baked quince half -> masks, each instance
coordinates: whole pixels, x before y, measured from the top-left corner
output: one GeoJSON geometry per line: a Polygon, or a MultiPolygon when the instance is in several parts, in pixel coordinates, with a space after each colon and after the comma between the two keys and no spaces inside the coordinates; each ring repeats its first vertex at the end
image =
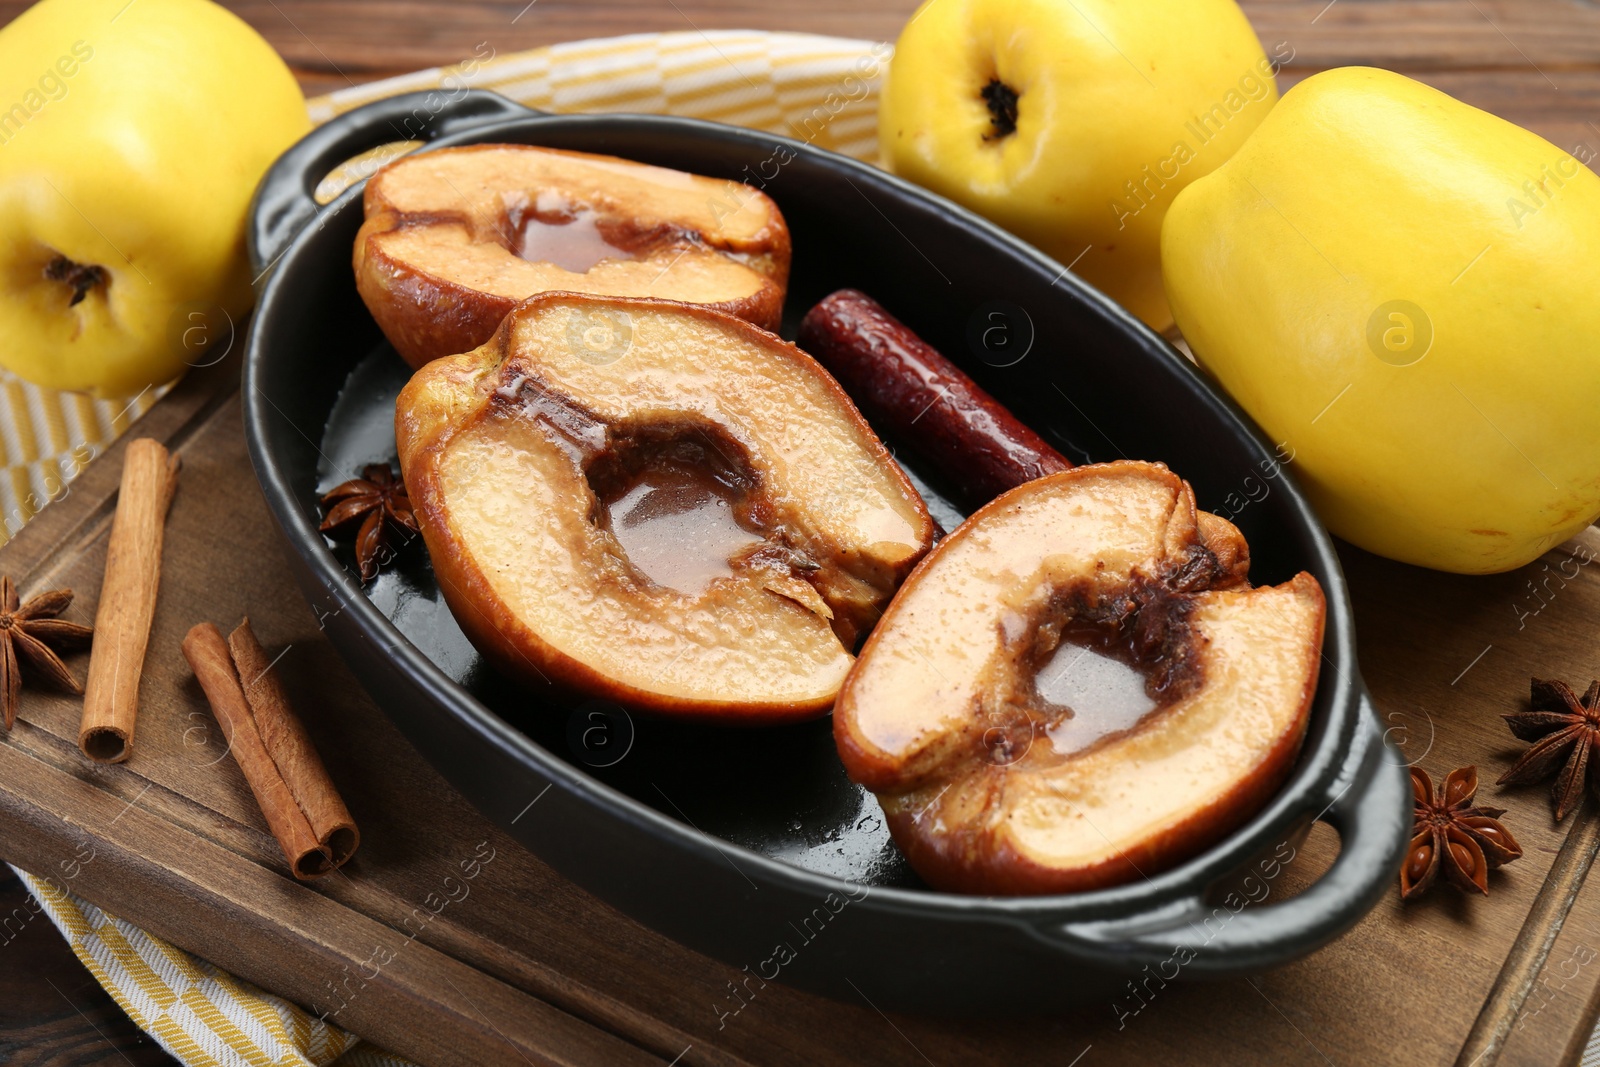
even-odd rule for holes
{"type": "Polygon", "coordinates": [[[676,300],[716,308],[775,331],[780,320],[790,262],[790,237],[783,217],[771,199],[750,186],[606,156],[521,145],[486,144],[409,155],[380,169],[369,181],[364,194],[365,221],[355,241],[354,266],[358,291],[390,342],[413,367],[483,345],[515,304],[543,291],[563,291],[676,300]]]}
{"type": "Polygon", "coordinates": [[[431,362],[412,378],[397,401],[396,434],[405,484],[446,600],[470,641],[502,671],[532,683],[545,681],[647,711],[726,722],[769,723],[816,717],[827,711],[853,661],[858,640],[932,541],[934,527],[922,500],[834,380],[806,353],[742,320],[708,309],[667,302],[546,293],[515,308],[488,343],[472,352],[431,362]]]}
{"type": "Polygon", "coordinates": [[[1325,604],[1318,582],[1305,572],[1274,588],[1248,585],[1248,547],[1232,524],[1196,509],[1190,486],[1161,465],[1119,462],[1081,467],[1024,484],[986,505],[938,546],[910,576],[868,640],[835,705],[837,747],[850,776],[878,794],[895,840],[919,874],[935,888],[982,894],[1034,894],[1079,891],[1122,883],[1173,865],[1215,842],[1258,810],[1285,779],[1300,748],[1317,683],[1325,604]]]}

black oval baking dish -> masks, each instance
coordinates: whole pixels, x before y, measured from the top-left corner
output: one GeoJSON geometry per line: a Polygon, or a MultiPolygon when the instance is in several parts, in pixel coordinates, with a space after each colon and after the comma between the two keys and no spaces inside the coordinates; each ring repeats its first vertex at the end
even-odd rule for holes
{"type": "MultiPolygon", "coordinates": [[[[1254,424],[1155,334],[1035,249],[955,205],[859,162],[770,134],[666,116],[537,114],[487,92],[448,97],[419,93],[371,104],[319,127],[273,166],[258,192],[250,238],[262,284],[244,370],[245,423],[252,460],[271,509],[292,547],[298,579],[335,645],[376,700],[436,767],[485,814],[568,877],[641,922],[734,966],[824,993],[909,1011],[1027,1011],[1105,996],[1146,965],[1191,976],[1257,972],[1308,953],[1352,926],[1388,889],[1410,829],[1403,761],[1384,741],[1357,666],[1349,595],[1331,542],[1288,472],[1280,473],[1254,424]],[[875,800],[843,776],[826,720],[782,729],[724,730],[635,717],[515,689],[482,666],[442,604],[421,548],[402,549],[393,568],[364,590],[346,551],[317,533],[319,491],[392,454],[392,399],[408,375],[359,300],[351,271],[351,245],[362,220],[360,185],[319,209],[310,191],[337,162],[403,136],[440,146],[505,141],[597,152],[763,185],[787,216],[795,248],[785,333],[817,298],[845,285],[869,292],[1076,460],[1160,459],[1191,481],[1204,508],[1267,493],[1233,515],[1253,549],[1253,580],[1276,584],[1304,568],[1321,582],[1329,603],[1323,667],[1306,746],[1287,785],[1247,824],[1192,861],[1134,884],[1071,896],[981,899],[925,889],[889,842],[875,800]],[[1339,831],[1343,848],[1330,870],[1294,897],[1275,879],[1306,826],[1319,818],[1339,831]],[[996,313],[1032,348],[1017,362],[974,358],[968,328],[996,313]]],[[[953,518],[934,471],[915,469],[937,513],[953,518]]]]}

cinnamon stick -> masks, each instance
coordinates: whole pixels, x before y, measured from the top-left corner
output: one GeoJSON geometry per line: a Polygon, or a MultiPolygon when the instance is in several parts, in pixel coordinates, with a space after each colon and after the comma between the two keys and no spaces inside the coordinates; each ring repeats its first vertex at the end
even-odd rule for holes
{"type": "Polygon", "coordinates": [[[94,630],[96,637],[90,660],[79,738],[80,749],[93,761],[112,764],[127,759],[132,750],[140,679],[157,597],[165,519],[177,486],[179,459],[153,438],[133,439],[127,448],[94,630]]]}
{"type": "Polygon", "coordinates": [[[1070,468],[1072,463],[977,384],[973,379],[865,293],[848,289],[831,293],[806,313],[799,327],[798,344],[834,375],[875,426],[884,427],[935,465],[973,509],[1019,484],[1070,468]]]}
{"type": "Polygon", "coordinates": [[[300,720],[292,709],[280,679],[245,618],[229,637],[229,647],[259,734],[276,767],[299,804],[320,844],[326,849],[332,866],[342,865],[357,848],[360,833],[300,720]]]}
{"type": "Polygon", "coordinates": [[[289,701],[275,670],[245,619],[225,642],[215,625],[205,621],[191,628],[182,648],[223,730],[223,734],[295,876],[304,880],[327,874],[348,860],[359,844],[359,831],[289,701]]]}

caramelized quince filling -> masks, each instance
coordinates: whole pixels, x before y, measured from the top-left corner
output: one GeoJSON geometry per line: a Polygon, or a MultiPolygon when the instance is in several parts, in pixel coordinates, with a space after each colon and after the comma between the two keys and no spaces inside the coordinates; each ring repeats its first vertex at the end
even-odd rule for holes
{"type": "Polygon", "coordinates": [[[1060,892],[1113,884],[1168,866],[1202,849],[1248,816],[1283,779],[1300,744],[1317,678],[1323,614],[1320,588],[1305,573],[1278,587],[1249,587],[1247,547],[1231,524],[1196,511],[1190,487],[1159,465],[1115,463],[1077,469],[1026,484],[980,511],[939,547],[890,607],[841,692],[835,713],[835,735],[848,772],[879,794],[895,838],[919,873],[937,887],[988,893],[1060,892]]]}

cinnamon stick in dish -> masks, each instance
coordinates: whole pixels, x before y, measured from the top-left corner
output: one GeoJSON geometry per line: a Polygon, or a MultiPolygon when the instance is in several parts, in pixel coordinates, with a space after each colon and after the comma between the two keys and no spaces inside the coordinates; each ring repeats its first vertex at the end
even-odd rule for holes
{"type": "Polygon", "coordinates": [[[179,459],[153,438],[139,438],[128,443],[94,628],[95,632],[78,741],[83,753],[95,762],[112,763],[126,760],[132,751],[140,679],[157,598],[165,520],[177,485],[179,459]]]}
{"type": "Polygon", "coordinates": [[[968,375],[863,292],[848,289],[835,292],[818,303],[802,319],[797,344],[819,361],[839,382],[870,420],[923,455],[955,486],[967,506],[975,508],[1021,483],[1071,468],[1072,463],[985,391],[968,375]]]}
{"type": "Polygon", "coordinates": [[[328,874],[348,860],[359,844],[359,831],[289,701],[275,670],[245,619],[226,642],[214,624],[205,621],[191,628],[182,648],[223,730],[223,734],[296,878],[305,880],[328,874]]]}

